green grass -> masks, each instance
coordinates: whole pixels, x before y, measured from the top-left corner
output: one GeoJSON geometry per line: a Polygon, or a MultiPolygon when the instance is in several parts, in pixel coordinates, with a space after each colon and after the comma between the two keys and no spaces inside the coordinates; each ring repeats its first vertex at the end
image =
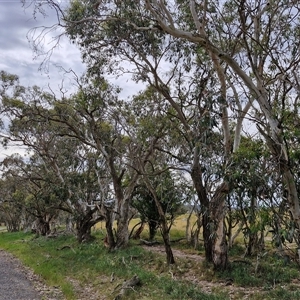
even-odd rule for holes
{"type": "Polygon", "coordinates": [[[277,285],[280,285],[290,283],[294,279],[298,278],[299,274],[299,267],[295,264],[287,265],[284,260],[279,258],[266,255],[262,258],[257,267],[256,266],[256,260],[241,260],[233,261],[228,269],[228,270],[218,274],[219,277],[225,279],[231,279],[234,284],[245,287],[268,287],[272,288],[277,285]]]}
{"type": "MultiPolygon", "coordinates": [[[[15,233],[0,232],[0,247],[12,253],[44,279],[49,286],[59,286],[63,292],[66,299],[89,299],[83,297],[85,289],[88,288],[87,294],[91,291],[109,299],[114,299],[120,290],[122,283],[136,275],[140,278],[142,284],[133,291],[129,290],[123,299],[138,300],[174,299],[187,300],[224,300],[229,299],[230,288],[235,289],[234,293],[230,292],[231,299],[241,299],[250,292],[246,297],[253,300],[272,299],[300,299],[300,286],[297,282],[299,275],[299,266],[292,261],[288,261],[277,255],[267,252],[260,260],[258,265],[255,257],[243,259],[244,248],[240,245],[235,245],[230,252],[230,266],[226,271],[217,273],[213,270],[212,265],[205,262],[202,255],[198,261],[184,256],[176,259],[176,265],[169,267],[166,263],[165,255],[147,251],[140,246],[138,241],[130,241],[130,245],[126,249],[108,253],[102,242],[104,233],[98,231],[95,235],[95,239],[92,243],[79,245],[74,236],[60,236],[52,239],[43,237],[36,238],[31,234],[19,232],[15,233]],[[201,289],[207,283],[212,285],[211,293],[206,293],[201,289]],[[191,278],[203,281],[198,284],[193,284],[191,278]],[[224,286],[224,282],[232,281],[232,287],[224,286]]],[[[178,243],[171,243],[173,247],[190,254],[199,254],[199,250],[194,250],[186,244],[186,240],[178,243]]],[[[183,236],[177,228],[171,238],[175,240],[183,236]]]]}
{"type": "Polygon", "coordinates": [[[136,274],[141,279],[142,285],[128,295],[126,299],[162,299],[166,300],[177,299],[183,300],[196,299],[210,300],[227,299],[225,294],[205,294],[197,287],[189,283],[182,281],[172,279],[169,272],[169,268],[165,263],[164,258],[144,250],[138,246],[131,246],[126,249],[110,253],[102,246],[101,240],[103,236],[98,235],[93,243],[78,245],[74,237],[70,236],[61,236],[54,239],[48,239],[43,237],[37,238],[30,234],[22,233],[0,233],[0,248],[4,249],[12,253],[20,259],[23,263],[31,268],[45,280],[48,285],[59,286],[67,299],[81,299],[79,292],[80,288],[89,285],[94,291],[98,290],[101,295],[106,295],[108,299],[114,299],[118,291],[118,287],[123,281],[131,278],[136,274]],[[80,284],[79,288],[73,285],[74,280],[80,284]],[[113,282],[110,280],[112,276],[115,278],[113,282]]]}
{"type": "MultiPolygon", "coordinates": [[[[300,299],[300,291],[298,290],[291,290],[290,291],[291,287],[288,288],[279,286],[280,287],[273,288],[275,289],[269,291],[265,294],[257,295],[257,296],[256,300],[272,300],[276,299],[285,300],[293,300],[300,299]]],[[[299,287],[296,288],[299,289],[299,287]]]]}

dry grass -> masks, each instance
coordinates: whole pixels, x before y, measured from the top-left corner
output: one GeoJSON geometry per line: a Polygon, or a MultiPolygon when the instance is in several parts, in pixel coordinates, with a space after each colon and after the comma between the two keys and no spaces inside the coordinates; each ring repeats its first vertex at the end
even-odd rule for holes
{"type": "MultiPolygon", "coordinates": [[[[184,214],[179,216],[174,220],[171,231],[180,232],[183,234],[181,235],[185,235],[186,226],[187,224],[188,214],[184,214]]],[[[131,220],[129,224],[129,230],[132,230],[133,227],[137,225],[141,221],[140,218],[135,218],[131,220]]],[[[100,222],[93,228],[96,230],[104,231],[105,229],[105,222],[103,221],[101,222],[100,222]]],[[[192,227],[195,223],[197,218],[195,214],[194,213],[191,217],[190,222],[190,223],[192,227]]],[[[145,230],[145,232],[148,232],[148,229],[146,225],[145,230]]],[[[116,221],[114,224],[114,228],[116,228],[116,221]]]]}

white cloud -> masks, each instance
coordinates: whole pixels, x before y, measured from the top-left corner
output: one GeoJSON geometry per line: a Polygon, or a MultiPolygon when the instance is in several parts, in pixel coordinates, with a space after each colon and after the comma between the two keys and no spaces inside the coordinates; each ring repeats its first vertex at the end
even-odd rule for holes
{"type": "MultiPolygon", "coordinates": [[[[0,69],[12,74],[15,74],[19,76],[21,84],[25,86],[31,86],[36,85],[47,90],[49,85],[53,91],[58,93],[63,81],[64,89],[70,92],[75,92],[73,79],[73,75],[62,70],[68,70],[72,69],[80,77],[85,68],[81,61],[81,56],[79,51],[75,46],[70,43],[66,37],[61,38],[59,46],[55,48],[49,61],[47,74],[44,69],[39,70],[43,60],[42,56],[36,56],[31,48],[27,35],[32,28],[42,26],[49,26],[56,23],[56,16],[52,10],[46,11],[48,17],[44,18],[41,14],[37,14],[35,19],[33,16],[33,7],[27,5],[26,10],[19,1],[0,1],[0,69]]],[[[12,153],[19,153],[24,156],[26,152],[25,146],[12,146],[5,149],[0,145],[0,161],[12,153]]],[[[44,47],[49,50],[53,45],[52,41],[54,37],[58,32],[52,32],[52,36],[48,35],[43,38],[44,47]]]]}
{"type": "MultiPolygon", "coordinates": [[[[64,92],[71,93],[76,91],[76,84],[74,80],[74,74],[68,70],[73,70],[79,78],[85,70],[85,67],[81,60],[81,56],[80,52],[76,46],[70,43],[66,36],[62,36],[59,41],[59,45],[55,47],[48,62],[40,69],[44,56],[37,56],[32,49],[32,37],[37,38],[40,33],[41,41],[40,46],[43,46],[45,51],[50,50],[56,43],[55,37],[59,35],[61,29],[50,31],[45,37],[41,32],[41,26],[46,26],[50,27],[57,23],[57,17],[55,11],[50,9],[46,11],[47,16],[45,17],[38,13],[33,18],[33,6],[29,5],[30,1],[28,1],[24,9],[20,1],[0,1],[0,69],[19,76],[21,84],[25,86],[31,86],[36,85],[47,90],[49,85],[52,91],[59,93],[63,83],[64,92]],[[36,27],[36,30],[31,30],[36,27]]],[[[121,97],[125,99],[144,87],[142,84],[137,84],[131,80],[131,76],[128,74],[117,78],[112,76],[108,79],[113,83],[120,86],[122,89],[121,97]]],[[[0,148],[0,160],[10,153],[17,152],[25,153],[18,147],[4,150],[0,148]]]]}
{"type": "MultiPolygon", "coordinates": [[[[63,79],[65,88],[70,91],[75,89],[72,83],[72,76],[61,70],[67,70],[71,69],[80,76],[85,68],[81,61],[80,51],[68,41],[67,37],[62,37],[59,42],[59,46],[54,49],[49,61],[44,66],[40,71],[39,69],[44,58],[43,56],[37,56],[30,47],[28,37],[32,37],[30,30],[37,27],[35,37],[41,32],[38,27],[43,26],[51,26],[56,24],[56,15],[53,10],[46,10],[47,16],[44,18],[41,14],[37,14],[35,19],[33,16],[33,7],[29,6],[25,9],[19,1],[0,1],[0,69],[19,76],[22,84],[26,86],[38,85],[43,88],[50,86],[54,91],[58,91],[63,79]]],[[[58,30],[51,33],[45,36],[41,35],[42,38],[40,46],[43,46],[46,51],[51,49],[55,44],[55,36],[59,34],[58,30]]]]}

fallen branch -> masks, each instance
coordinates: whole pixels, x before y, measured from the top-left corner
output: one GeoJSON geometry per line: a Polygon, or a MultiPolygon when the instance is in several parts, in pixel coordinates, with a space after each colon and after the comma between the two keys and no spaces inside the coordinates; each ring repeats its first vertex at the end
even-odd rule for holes
{"type": "Polygon", "coordinates": [[[75,253],[77,252],[73,249],[74,248],[69,245],[64,245],[66,246],[63,246],[59,248],[55,249],[58,251],[66,249],[70,249],[75,253]]]}
{"type": "Polygon", "coordinates": [[[179,238],[174,240],[170,240],[171,243],[176,243],[182,241],[182,240],[186,240],[186,239],[184,236],[183,238],[179,238]]]}
{"type": "MultiPolygon", "coordinates": [[[[135,275],[129,280],[124,282],[121,287],[119,294],[114,298],[114,300],[118,300],[122,299],[122,298],[125,294],[128,289],[134,290],[134,287],[139,286],[141,283],[140,278],[136,275],[135,275]]],[[[117,288],[120,286],[118,285],[116,288],[117,288]]]]}
{"type": "Polygon", "coordinates": [[[140,242],[143,244],[144,244],[148,246],[152,246],[157,244],[161,244],[157,241],[149,241],[141,239],[140,238],[140,242]]]}
{"type": "Polygon", "coordinates": [[[247,260],[236,259],[238,260],[233,260],[232,263],[241,263],[251,265],[253,264],[249,261],[247,260]]]}

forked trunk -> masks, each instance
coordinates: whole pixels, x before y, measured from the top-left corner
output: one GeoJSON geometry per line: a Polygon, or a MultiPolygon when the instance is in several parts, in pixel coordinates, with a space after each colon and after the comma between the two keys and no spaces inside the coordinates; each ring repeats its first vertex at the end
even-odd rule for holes
{"type": "Polygon", "coordinates": [[[46,216],[44,217],[40,216],[42,217],[38,217],[35,223],[34,230],[35,230],[37,235],[46,236],[50,231],[50,221],[51,219],[46,216]]]}
{"type": "Polygon", "coordinates": [[[76,224],[76,235],[78,243],[82,243],[91,241],[92,240],[91,231],[91,227],[94,226],[89,224],[91,223],[88,222],[84,223],[76,224]]]}
{"type": "Polygon", "coordinates": [[[133,175],[131,180],[124,193],[124,188],[122,185],[122,178],[125,171],[124,169],[119,176],[118,176],[114,166],[113,157],[110,157],[109,161],[110,163],[111,174],[113,179],[113,184],[116,198],[117,212],[117,217],[116,215],[117,222],[117,226],[115,244],[115,249],[123,248],[127,246],[129,241],[129,227],[128,229],[130,218],[132,217],[130,209],[130,204],[132,197],[133,191],[138,177],[137,173],[133,175]]]}
{"type": "Polygon", "coordinates": [[[90,209],[87,211],[81,211],[81,214],[78,216],[76,222],[75,220],[76,228],[75,226],[77,239],[79,243],[88,242],[92,240],[93,239],[91,235],[91,228],[100,221],[104,220],[104,216],[103,215],[95,216],[93,215],[97,212],[98,208],[96,207],[92,209],[90,209]]]}
{"type": "Polygon", "coordinates": [[[165,251],[167,256],[167,263],[170,264],[175,264],[175,260],[173,254],[170,243],[169,233],[169,229],[170,229],[167,223],[166,217],[160,202],[157,196],[157,194],[155,190],[149,181],[148,178],[144,177],[144,181],[147,187],[151,193],[153,197],[159,216],[160,222],[160,227],[165,247],[165,251]]]}
{"type": "Polygon", "coordinates": [[[76,228],[76,233],[77,241],[80,243],[88,242],[92,240],[91,231],[92,226],[96,225],[95,224],[92,220],[93,213],[90,211],[89,212],[82,216],[76,220],[76,225],[75,230],[76,228]]]}

